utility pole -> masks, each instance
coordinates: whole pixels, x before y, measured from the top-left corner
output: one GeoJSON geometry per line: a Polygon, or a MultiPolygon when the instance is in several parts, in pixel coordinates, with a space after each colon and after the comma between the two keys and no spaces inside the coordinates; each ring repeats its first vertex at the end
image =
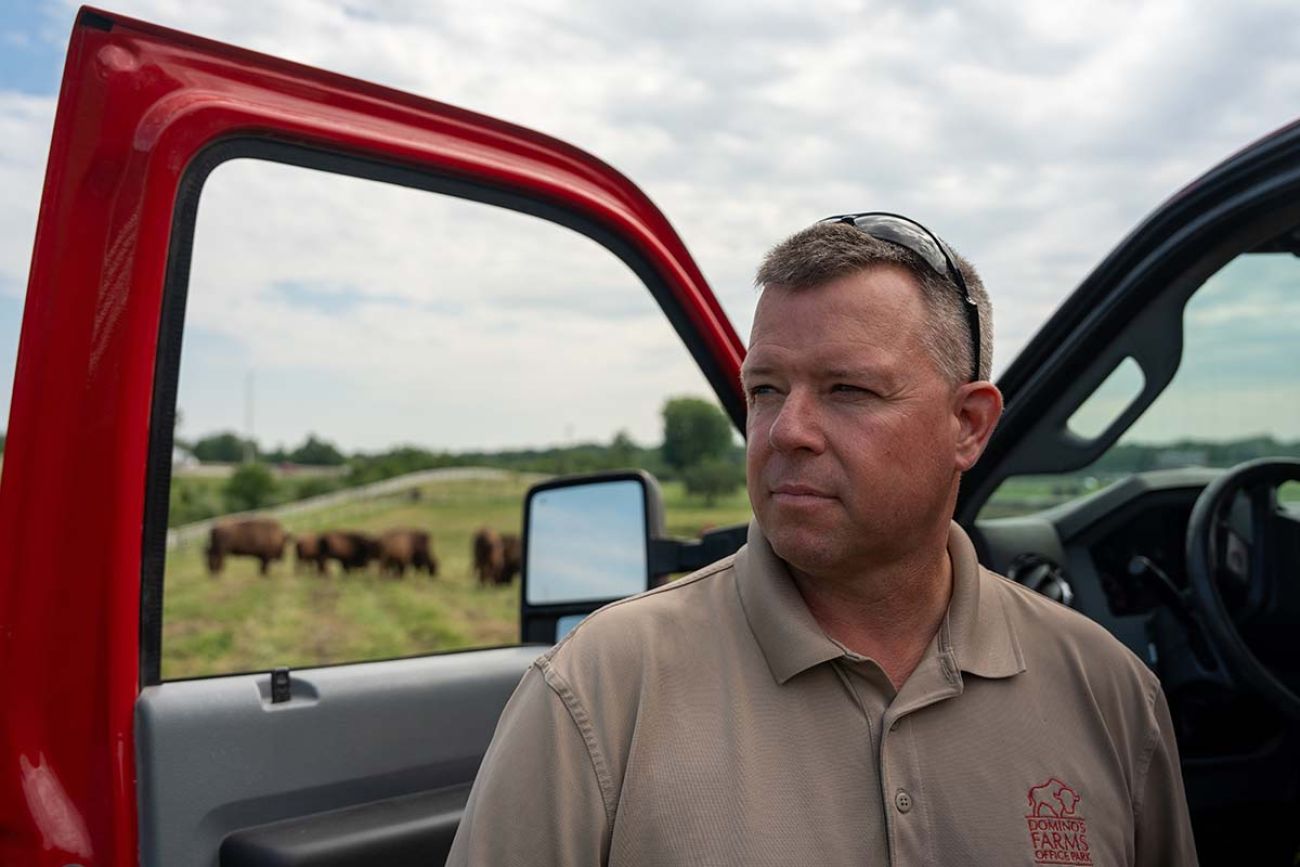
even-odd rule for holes
{"type": "Polygon", "coordinates": [[[255,461],[256,457],[254,445],[254,372],[251,367],[246,374],[245,395],[245,428],[244,463],[251,463],[255,461]]]}

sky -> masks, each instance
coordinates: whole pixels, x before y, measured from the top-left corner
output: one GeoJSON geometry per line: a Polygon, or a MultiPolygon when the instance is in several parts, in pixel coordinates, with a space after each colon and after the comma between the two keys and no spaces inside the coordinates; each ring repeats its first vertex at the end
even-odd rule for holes
{"type": "MultiPolygon", "coordinates": [[[[541,130],[594,153],[633,179],[672,220],[742,336],[752,320],[754,268],[765,250],[782,237],[832,212],[885,209],[917,216],[977,265],[996,305],[995,371],[1000,371],[1092,267],[1159,203],[1229,154],[1300,115],[1300,7],[1291,2],[823,2],[809,8],[764,2],[608,3],[580,0],[480,4],[402,0],[270,0],[197,4],[172,0],[121,0],[112,11],[397,88],[541,130]]],[[[709,392],[631,272],[584,237],[486,206],[276,167],[232,163],[215,171],[200,205],[179,401],[187,438],[223,428],[250,430],[266,444],[295,444],[311,430],[350,450],[406,442],[455,450],[607,439],[623,428],[644,444],[658,440],[658,408],[669,394],[709,392]]],[[[0,28],[0,367],[0,409],[7,413],[27,272],[61,64],[76,5],[7,0],[0,28]]],[[[1200,389],[1197,410],[1224,437],[1262,432],[1300,437],[1296,416],[1277,420],[1278,393],[1289,369],[1260,364],[1256,395],[1227,413],[1200,389]]],[[[1172,438],[1184,422],[1171,399],[1144,427],[1149,438],[1172,438]]],[[[1197,313],[1224,328],[1240,318],[1233,309],[1197,313]]],[[[1264,287],[1290,305],[1294,290],[1264,287]]]]}

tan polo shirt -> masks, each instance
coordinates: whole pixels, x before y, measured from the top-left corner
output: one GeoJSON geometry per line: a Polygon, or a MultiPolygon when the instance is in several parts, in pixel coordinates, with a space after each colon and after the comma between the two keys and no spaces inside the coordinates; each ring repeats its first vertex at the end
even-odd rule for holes
{"type": "Polygon", "coordinates": [[[592,615],[530,668],[504,712],[474,786],[448,865],[978,865],[1191,865],[1196,859],[1168,709],[1156,679],[1136,657],[1089,619],[979,567],[969,538],[954,524],[948,544],[955,579],[948,614],[919,666],[896,694],[879,666],[829,639],[810,614],[785,566],[753,524],[747,545],[734,555],[677,582],[606,607],[592,615]]]}

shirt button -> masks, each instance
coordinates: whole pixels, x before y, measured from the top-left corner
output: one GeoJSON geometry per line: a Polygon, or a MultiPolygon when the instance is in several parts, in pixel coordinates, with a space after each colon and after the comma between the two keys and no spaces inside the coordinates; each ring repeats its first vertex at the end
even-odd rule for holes
{"type": "Polygon", "coordinates": [[[907,813],[912,809],[913,803],[911,796],[905,790],[899,789],[896,794],[895,801],[896,807],[900,813],[907,813]]]}

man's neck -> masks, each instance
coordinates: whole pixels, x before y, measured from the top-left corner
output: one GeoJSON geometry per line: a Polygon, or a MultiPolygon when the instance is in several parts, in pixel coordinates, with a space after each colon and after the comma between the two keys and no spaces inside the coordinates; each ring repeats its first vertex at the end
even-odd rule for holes
{"type": "Polygon", "coordinates": [[[882,668],[897,691],[920,662],[947,614],[953,586],[952,566],[945,547],[924,556],[897,562],[849,576],[812,576],[791,568],[798,588],[811,613],[828,636],[854,652],[875,660],[882,668]]]}

